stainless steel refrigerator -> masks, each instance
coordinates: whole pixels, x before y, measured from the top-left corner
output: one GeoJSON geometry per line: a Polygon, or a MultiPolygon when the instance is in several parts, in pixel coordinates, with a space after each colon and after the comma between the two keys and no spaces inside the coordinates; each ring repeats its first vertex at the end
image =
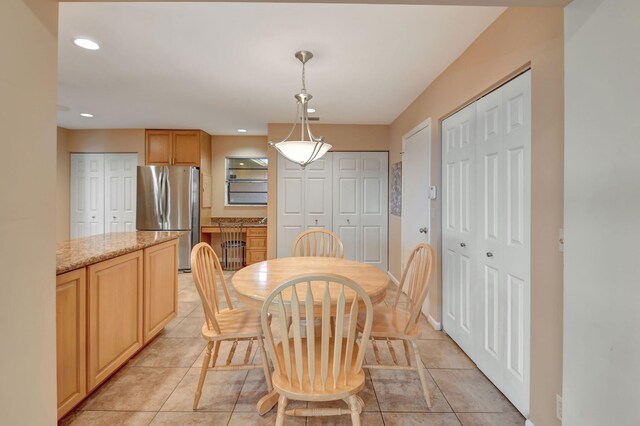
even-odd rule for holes
{"type": "Polygon", "coordinates": [[[179,239],[179,270],[190,270],[190,253],[193,246],[198,243],[200,238],[199,221],[200,210],[199,169],[194,167],[172,166],[138,166],[137,175],[137,229],[141,231],[189,231],[179,239]]]}

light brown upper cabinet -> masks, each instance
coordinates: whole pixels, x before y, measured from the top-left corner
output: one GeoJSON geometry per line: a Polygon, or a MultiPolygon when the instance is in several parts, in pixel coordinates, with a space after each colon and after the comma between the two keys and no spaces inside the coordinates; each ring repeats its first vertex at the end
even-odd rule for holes
{"type": "Polygon", "coordinates": [[[146,165],[163,165],[192,166],[199,167],[201,155],[201,144],[208,136],[205,132],[198,130],[146,130],[146,165]]]}

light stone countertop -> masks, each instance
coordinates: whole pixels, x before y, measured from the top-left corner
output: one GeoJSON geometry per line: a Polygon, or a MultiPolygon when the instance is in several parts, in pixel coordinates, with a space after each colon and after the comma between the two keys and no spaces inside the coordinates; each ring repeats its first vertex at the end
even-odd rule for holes
{"type": "Polygon", "coordinates": [[[82,238],[59,242],[56,247],[56,275],[136,251],[180,237],[186,231],[138,231],[135,232],[111,233],[82,238]]]}

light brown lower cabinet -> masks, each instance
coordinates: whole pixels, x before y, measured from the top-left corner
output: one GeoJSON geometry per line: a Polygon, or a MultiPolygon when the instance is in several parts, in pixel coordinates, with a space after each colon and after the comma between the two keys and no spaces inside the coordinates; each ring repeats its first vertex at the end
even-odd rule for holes
{"type": "Polygon", "coordinates": [[[87,395],[86,372],[86,269],[82,268],[56,276],[56,326],[57,370],[57,415],[58,419],[68,412],[87,395]]]}
{"type": "Polygon", "coordinates": [[[89,266],[87,270],[88,280],[88,322],[87,385],[89,392],[103,381],[143,346],[143,251],[134,252],[89,266]]]}
{"type": "Polygon", "coordinates": [[[178,292],[177,277],[178,267],[177,263],[178,245],[177,240],[173,240],[144,249],[144,343],[148,342],[163,329],[165,325],[177,316],[178,302],[177,290],[178,292]]]}

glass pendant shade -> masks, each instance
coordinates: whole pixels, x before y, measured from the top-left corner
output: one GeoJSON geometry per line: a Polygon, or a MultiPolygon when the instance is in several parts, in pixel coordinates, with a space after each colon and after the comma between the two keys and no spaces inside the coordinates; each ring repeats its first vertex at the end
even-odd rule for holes
{"type": "Polygon", "coordinates": [[[293,162],[298,164],[304,169],[307,165],[323,156],[333,146],[324,142],[324,138],[314,136],[309,126],[308,113],[308,102],[312,99],[312,95],[307,93],[305,81],[305,63],[313,57],[313,53],[306,51],[296,52],[295,57],[302,62],[302,87],[301,92],[295,95],[297,106],[296,115],[289,134],[282,141],[276,142],[269,142],[269,145],[275,147],[284,157],[293,162]],[[301,136],[299,140],[288,140],[293,134],[299,119],[300,131],[301,136]],[[309,140],[306,140],[306,135],[308,135],[309,140]]]}
{"type": "Polygon", "coordinates": [[[273,144],[279,152],[290,161],[297,163],[301,165],[305,165],[323,156],[326,152],[332,148],[332,145],[326,143],[310,141],[284,141],[273,144]]]}

